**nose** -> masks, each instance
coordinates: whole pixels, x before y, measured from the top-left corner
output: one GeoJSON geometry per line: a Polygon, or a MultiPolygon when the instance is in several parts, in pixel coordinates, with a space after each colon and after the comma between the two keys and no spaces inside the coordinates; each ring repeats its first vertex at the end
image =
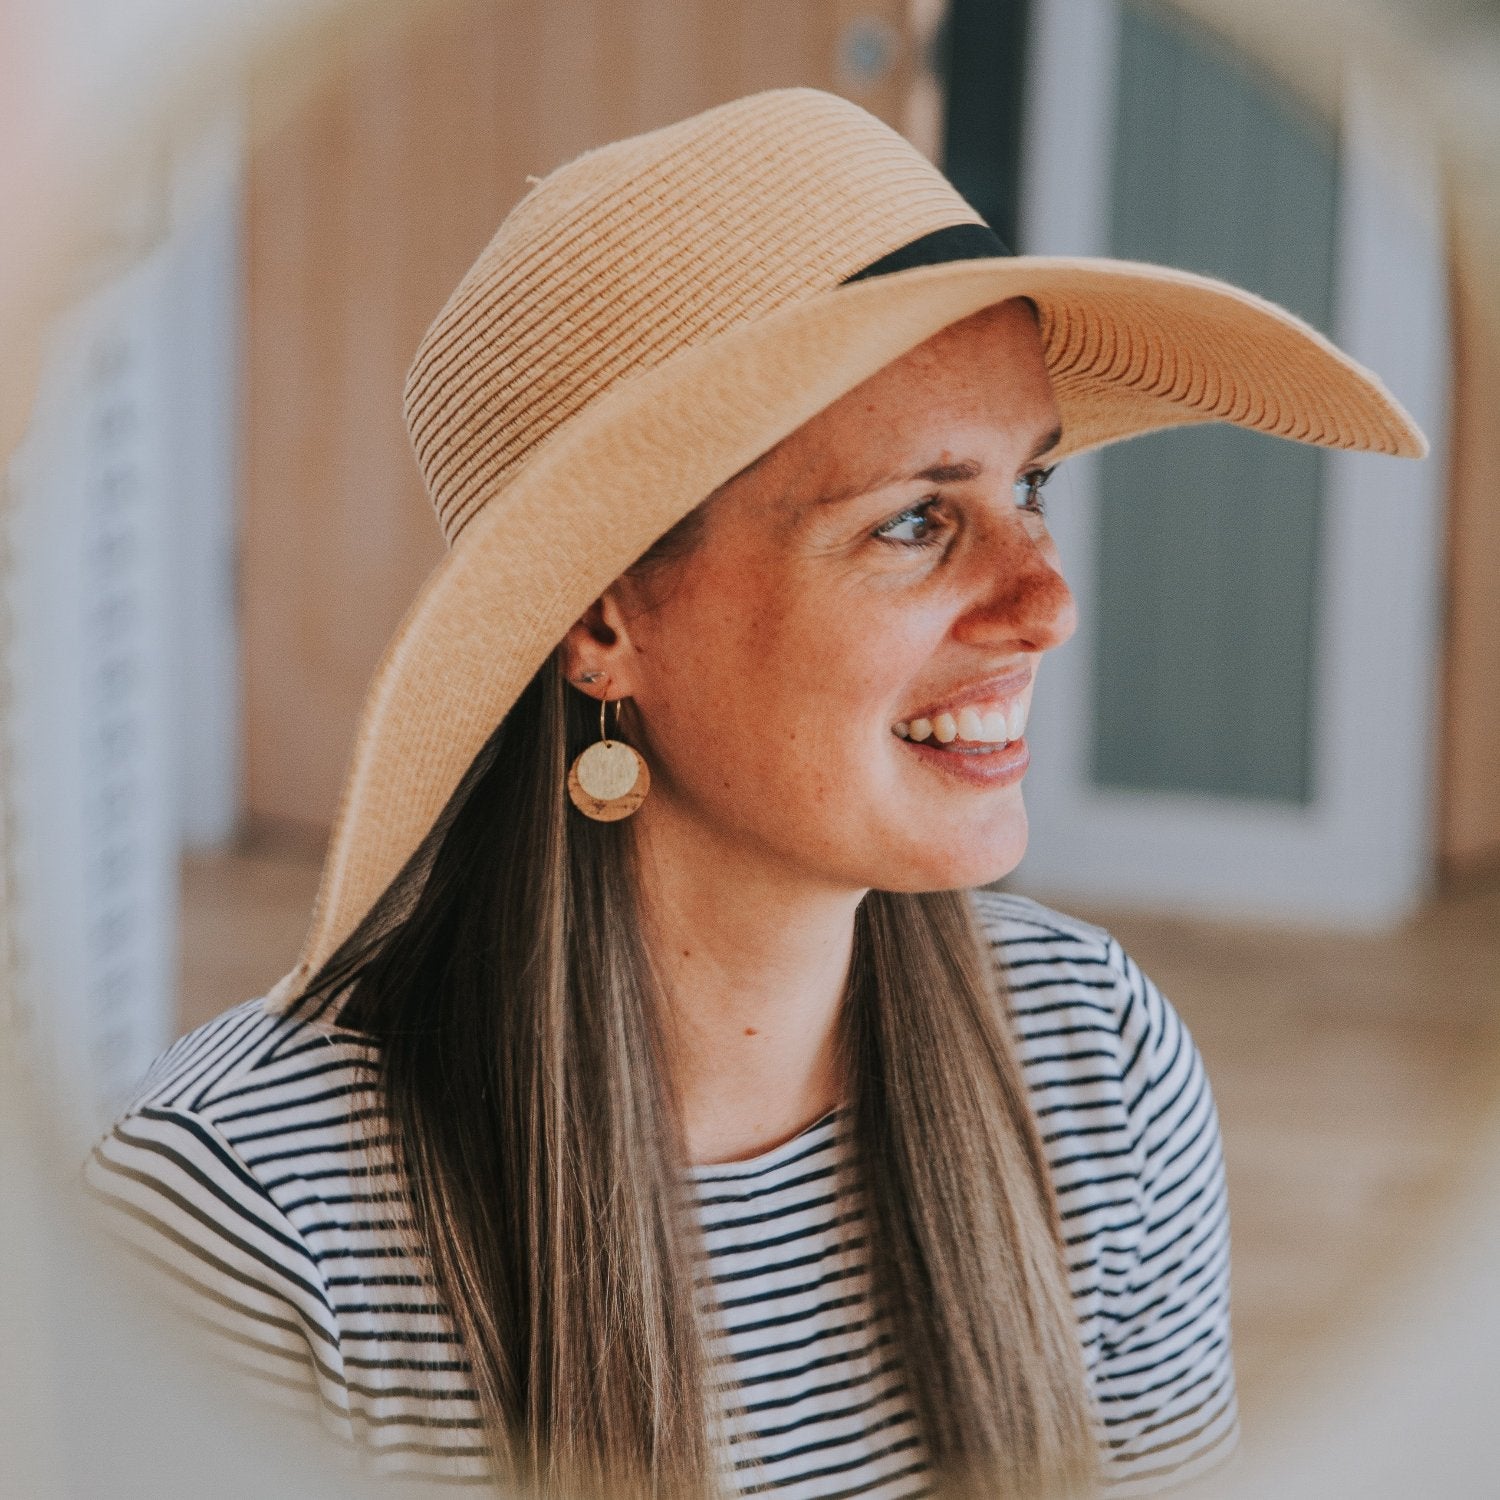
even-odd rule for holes
{"type": "Polygon", "coordinates": [[[979,570],[973,602],[954,627],[954,635],[966,643],[1039,653],[1060,646],[1072,636],[1078,624],[1076,599],[1063,576],[1053,544],[1019,529],[976,561],[979,570]]]}

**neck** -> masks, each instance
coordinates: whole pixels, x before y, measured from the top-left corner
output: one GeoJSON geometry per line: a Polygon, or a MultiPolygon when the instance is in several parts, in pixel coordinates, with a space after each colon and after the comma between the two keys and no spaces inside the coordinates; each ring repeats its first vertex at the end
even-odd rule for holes
{"type": "Polygon", "coordinates": [[[839,1059],[839,1016],[852,950],[855,913],[864,891],[830,889],[789,878],[784,868],[770,869],[745,853],[707,846],[701,837],[674,841],[645,824],[637,831],[643,914],[664,994],[669,1061],[682,1114],[689,1160],[703,1165],[746,1159],[786,1141],[842,1101],[844,1084],[839,1059]]]}

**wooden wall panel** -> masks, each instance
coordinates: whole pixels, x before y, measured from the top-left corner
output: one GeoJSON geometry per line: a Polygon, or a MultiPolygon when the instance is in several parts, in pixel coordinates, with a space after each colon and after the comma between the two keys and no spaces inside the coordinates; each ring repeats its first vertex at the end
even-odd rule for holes
{"type": "Polygon", "coordinates": [[[1439,847],[1443,871],[1452,877],[1500,871],[1500,430],[1494,415],[1500,408],[1500,305],[1490,284],[1480,285],[1482,259],[1460,239],[1456,243],[1452,296],[1455,361],[1449,492],[1444,702],[1441,748],[1439,847]]]}
{"type": "Polygon", "coordinates": [[[249,826],[321,834],[331,820],[362,698],[381,651],[443,547],[408,447],[399,405],[406,366],[430,320],[533,174],[543,173],[587,147],[660,124],[756,89],[799,83],[835,88],[899,126],[913,72],[912,47],[900,46],[891,73],[866,91],[838,70],[836,52],[841,29],[855,15],[882,19],[904,38],[905,0],[572,0],[455,0],[431,7],[420,24],[349,49],[348,62],[258,140],[248,176],[240,586],[247,742],[245,804],[249,826]]]}

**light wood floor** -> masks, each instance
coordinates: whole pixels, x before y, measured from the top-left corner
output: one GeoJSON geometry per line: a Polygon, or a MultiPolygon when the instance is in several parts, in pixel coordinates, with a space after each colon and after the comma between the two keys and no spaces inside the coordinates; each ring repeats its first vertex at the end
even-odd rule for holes
{"type": "MultiPolygon", "coordinates": [[[[1282,1414],[1305,1376],[1338,1336],[1377,1316],[1440,1237],[1485,1119],[1500,1106],[1500,880],[1448,894],[1397,935],[1366,939],[1070,908],[1110,929],[1176,1005],[1198,1042],[1215,1090],[1225,1142],[1231,1197],[1236,1362],[1247,1428],[1263,1415],[1282,1414]]],[[[185,861],[181,1023],[184,1029],[268,988],[294,962],[316,885],[320,851],[283,845],[185,861]]]]}

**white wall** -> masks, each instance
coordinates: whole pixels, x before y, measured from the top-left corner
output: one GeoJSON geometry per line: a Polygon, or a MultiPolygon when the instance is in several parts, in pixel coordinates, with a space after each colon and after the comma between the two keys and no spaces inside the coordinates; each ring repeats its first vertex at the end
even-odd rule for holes
{"type": "Polygon", "coordinates": [[[62,1097],[64,1124],[79,1137],[102,1124],[121,1094],[168,1039],[175,997],[177,874],[170,495],[166,477],[162,324],[168,288],[165,257],[151,253],[77,303],[53,329],[31,425],[9,471],[11,546],[9,675],[14,849],[16,958],[34,1046],[62,1097]]]}
{"type": "Polygon", "coordinates": [[[7,679],[15,825],[8,872],[14,882],[17,988],[25,1003],[32,1045],[61,1092],[66,1126],[80,1145],[107,1122],[122,1096],[172,1036],[177,1008],[178,862],[182,845],[220,842],[233,832],[238,812],[239,742],[234,597],[235,369],[238,306],[238,187],[242,140],[236,114],[227,111],[215,129],[175,153],[159,182],[148,171],[124,202],[93,282],[48,331],[43,374],[27,431],[8,471],[7,679]]]}

